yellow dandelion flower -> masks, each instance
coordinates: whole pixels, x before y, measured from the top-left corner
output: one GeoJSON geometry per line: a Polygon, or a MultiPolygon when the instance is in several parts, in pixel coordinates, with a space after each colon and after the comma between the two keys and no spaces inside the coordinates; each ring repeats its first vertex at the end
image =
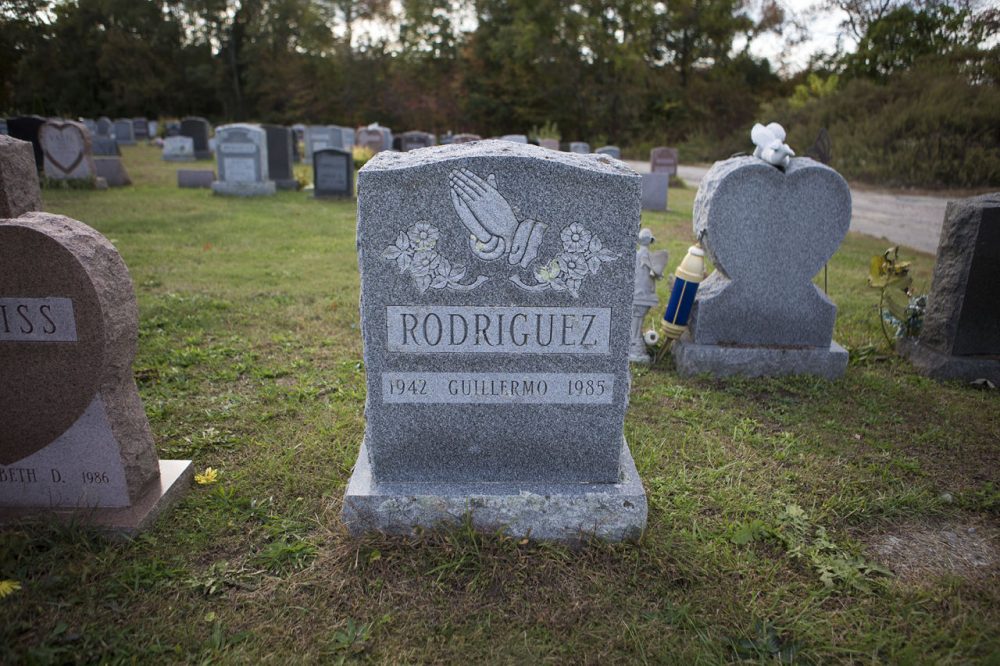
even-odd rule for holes
{"type": "Polygon", "coordinates": [[[198,485],[210,485],[216,483],[218,480],[219,472],[215,468],[207,467],[203,473],[197,474],[193,477],[198,485]]]}
{"type": "Polygon", "coordinates": [[[0,599],[2,599],[21,589],[21,586],[19,582],[14,580],[0,580],[0,599]]]}

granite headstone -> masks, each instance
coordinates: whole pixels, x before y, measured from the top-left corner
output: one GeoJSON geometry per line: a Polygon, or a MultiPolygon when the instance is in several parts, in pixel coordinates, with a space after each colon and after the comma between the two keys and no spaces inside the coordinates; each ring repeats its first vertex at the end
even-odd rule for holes
{"type": "Polygon", "coordinates": [[[595,150],[595,154],[602,154],[607,155],[616,159],[621,159],[621,152],[620,148],[616,146],[608,145],[599,148],[595,150]]]}
{"type": "Polygon", "coordinates": [[[465,133],[461,134],[457,134],[452,137],[451,143],[456,144],[470,143],[476,141],[482,140],[481,136],[477,134],[465,133]]]}
{"type": "Polygon", "coordinates": [[[318,198],[329,197],[354,197],[354,173],[352,152],[331,148],[315,152],[313,158],[314,196],[318,198]]]}
{"type": "Polygon", "coordinates": [[[196,159],[211,159],[213,154],[209,144],[210,132],[210,124],[204,118],[191,116],[182,119],[180,126],[180,135],[191,137],[194,143],[194,151],[196,159]]]}
{"type": "Polygon", "coordinates": [[[418,131],[409,131],[404,133],[400,136],[401,142],[401,150],[405,152],[418,149],[434,146],[436,143],[436,139],[434,135],[426,132],[418,131]]]}
{"type": "Polygon", "coordinates": [[[137,117],[133,119],[133,133],[134,137],[137,141],[142,140],[146,140],[150,139],[149,122],[145,117],[137,117]]]}
{"type": "Polygon", "coordinates": [[[511,142],[513,143],[526,144],[528,143],[528,136],[521,134],[512,134],[508,135],[500,136],[500,140],[511,142]]]}
{"type": "Polygon", "coordinates": [[[172,136],[164,139],[164,143],[162,157],[163,161],[180,162],[195,161],[194,146],[193,138],[186,136],[172,136]]]}
{"type": "Polygon", "coordinates": [[[570,142],[569,147],[569,152],[580,154],[588,154],[591,152],[589,143],[583,142],[570,142]]]}
{"type": "Polygon", "coordinates": [[[211,189],[213,183],[216,179],[215,172],[211,170],[178,169],[177,174],[179,188],[198,188],[211,189]]]}
{"type": "Polygon", "coordinates": [[[124,118],[114,120],[114,136],[119,146],[126,145],[135,145],[136,141],[134,133],[134,125],[132,120],[124,118]]]}
{"type": "Polygon", "coordinates": [[[237,196],[265,196],[274,195],[276,188],[275,184],[269,177],[266,133],[260,127],[247,124],[233,124],[220,127],[216,130],[217,150],[217,164],[219,180],[212,184],[212,189],[215,194],[237,196]]]}
{"type": "Polygon", "coordinates": [[[92,148],[94,156],[120,156],[121,152],[116,141],[113,137],[106,135],[96,135],[92,137],[92,148]]]}
{"type": "Polygon", "coordinates": [[[0,135],[0,219],[13,218],[31,211],[40,211],[42,206],[38,174],[35,165],[31,143],[5,135],[0,135]]]}
{"type": "Polygon", "coordinates": [[[667,211],[669,179],[669,175],[664,173],[642,173],[642,206],[643,210],[654,211],[667,211]]]}
{"type": "Polygon", "coordinates": [[[88,226],[66,217],[36,212],[13,219],[0,220],[0,368],[0,411],[4,421],[0,433],[0,522],[9,522],[41,514],[130,533],[141,531],[164,507],[183,493],[191,478],[191,461],[160,461],[131,370],[138,339],[138,310],[128,269],[111,243],[88,226]]]}
{"type": "Polygon", "coordinates": [[[362,320],[367,389],[365,438],[344,500],[343,517],[351,532],[409,533],[415,526],[458,525],[469,512],[474,529],[569,542],[590,535],[613,540],[638,538],[646,521],[646,499],[622,431],[630,383],[628,364],[636,238],[639,220],[639,177],[622,163],[551,152],[533,146],[495,140],[432,148],[412,153],[381,153],[359,170],[358,234],[362,320]]]}
{"type": "Polygon", "coordinates": [[[44,157],[38,136],[39,130],[45,119],[39,116],[21,116],[7,119],[8,129],[8,134],[17,139],[31,143],[36,164],[37,171],[41,172],[44,168],[44,157]]]}
{"type": "Polygon", "coordinates": [[[95,158],[94,163],[97,177],[105,179],[109,187],[122,187],[131,185],[132,182],[128,175],[121,158],[119,157],[110,156],[108,157],[99,157],[95,158]]]}
{"type": "Polygon", "coordinates": [[[677,171],[679,162],[678,152],[675,148],[665,147],[656,147],[651,150],[650,157],[650,169],[652,173],[665,173],[672,177],[677,175],[677,171]]]}
{"type": "Polygon", "coordinates": [[[837,307],[811,280],[839,247],[848,229],[851,216],[851,195],[847,183],[834,169],[808,158],[792,159],[786,171],[753,157],[736,157],[715,163],[702,180],[694,204],[693,228],[716,269],[699,287],[686,333],[672,347],[678,370],[683,374],[764,376],[810,374],[834,379],[844,373],[849,354],[832,339],[837,307]]]}
{"type": "Polygon", "coordinates": [[[551,150],[558,151],[560,150],[560,144],[558,139],[539,139],[539,143],[540,147],[551,150]]]}
{"type": "Polygon", "coordinates": [[[355,134],[356,145],[367,148],[374,153],[391,149],[393,142],[393,137],[391,129],[374,124],[366,127],[358,127],[355,134]]]}
{"type": "Polygon", "coordinates": [[[82,123],[71,121],[56,122],[48,121],[39,128],[39,139],[43,149],[44,163],[44,171],[47,178],[55,180],[93,180],[96,172],[90,139],[90,133],[82,123]]]}
{"type": "Polygon", "coordinates": [[[276,125],[261,125],[266,134],[267,146],[268,172],[270,179],[274,181],[278,189],[287,190],[298,190],[298,183],[294,175],[292,146],[293,142],[293,133],[290,128],[276,125]]]}
{"type": "Polygon", "coordinates": [[[113,122],[107,116],[98,117],[97,124],[96,135],[101,136],[112,137],[114,128],[113,122]]]}

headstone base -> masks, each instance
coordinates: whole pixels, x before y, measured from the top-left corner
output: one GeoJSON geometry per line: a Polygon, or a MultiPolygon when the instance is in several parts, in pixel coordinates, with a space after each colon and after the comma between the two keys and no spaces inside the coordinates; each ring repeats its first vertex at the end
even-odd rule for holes
{"type": "Polygon", "coordinates": [[[104,178],[110,187],[122,187],[131,185],[132,183],[126,171],[123,163],[120,157],[103,157],[99,158],[95,158],[95,167],[97,177],[104,178]]]}
{"type": "Polygon", "coordinates": [[[407,536],[417,528],[456,527],[462,525],[469,515],[474,530],[484,533],[502,532],[513,537],[528,537],[540,541],[576,542],[592,537],[610,541],[637,541],[645,527],[647,516],[646,497],[627,443],[623,442],[620,458],[620,482],[615,484],[535,483],[431,483],[409,482],[375,483],[372,478],[366,445],[362,444],[356,465],[345,494],[342,518],[350,533],[355,536],[370,532],[407,536]]]}
{"type": "Polygon", "coordinates": [[[179,188],[199,188],[210,189],[215,179],[215,172],[211,170],[195,170],[179,169],[177,172],[179,188]]]}
{"type": "Polygon", "coordinates": [[[280,179],[274,181],[278,190],[286,190],[295,191],[299,189],[299,182],[295,179],[280,179]]]}
{"type": "Polygon", "coordinates": [[[920,374],[938,380],[957,380],[969,382],[979,379],[987,379],[996,385],[1000,385],[1000,357],[954,356],[944,354],[910,339],[897,340],[897,350],[902,356],[906,357],[920,374]]]}
{"type": "Polygon", "coordinates": [[[212,182],[212,190],[215,195],[246,197],[271,196],[276,193],[276,187],[274,181],[268,181],[248,183],[235,183],[220,181],[212,182]]]}
{"type": "Polygon", "coordinates": [[[191,460],[159,460],[160,478],[131,507],[119,508],[69,509],[65,508],[51,509],[40,507],[0,507],[0,526],[33,521],[50,521],[91,527],[112,535],[131,537],[144,531],[163,513],[183,496],[190,487],[193,477],[193,468],[191,460]]]}
{"type": "Polygon", "coordinates": [[[641,350],[639,349],[631,348],[629,354],[629,362],[633,364],[646,365],[650,365],[652,360],[648,351],[644,345],[641,350]]]}
{"type": "Polygon", "coordinates": [[[707,373],[717,377],[734,376],[757,377],[768,376],[811,375],[832,379],[840,378],[844,373],[848,362],[848,351],[832,340],[829,349],[809,348],[736,347],[695,344],[686,335],[674,343],[671,350],[678,372],[685,376],[707,373]]]}

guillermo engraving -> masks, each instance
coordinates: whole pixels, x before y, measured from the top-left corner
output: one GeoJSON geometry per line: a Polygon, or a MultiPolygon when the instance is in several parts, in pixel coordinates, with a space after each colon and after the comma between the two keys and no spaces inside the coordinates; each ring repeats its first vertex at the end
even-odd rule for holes
{"type": "Polygon", "coordinates": [[[0,298],[0,342],[77,342],[77,335],[72,301],[67,298],[0,298]]]}
{"type": "Polygon", "coordinates": [[[387,306],[388,351],[407,353],[445,353],[450,352],[473,353],[597,354],[609,354],[611,308],[570,307],[391,306],[387,306]]]}
{"type": "Polygon", "coordinates": [[[462,404],[611,404],[614,392],[614,375],[605,373],[463,373],[441,372],[389,372],[382,375],[383,403],[462,404]]]}

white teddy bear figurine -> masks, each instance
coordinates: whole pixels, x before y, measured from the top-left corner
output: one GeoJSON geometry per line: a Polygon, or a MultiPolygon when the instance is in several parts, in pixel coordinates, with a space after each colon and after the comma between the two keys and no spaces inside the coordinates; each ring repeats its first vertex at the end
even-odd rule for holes
{"type": "Polygon", "coordinates": [[[771,123],[766,126],[758,123],[753,126],[751,133],[751,138],[756,147],[753,156],[762,159],[772,165],[784,169],[788,167],[791,159],[796,153],[785,143],[786,133],[783,127],[777,123],[771,123]]]}

